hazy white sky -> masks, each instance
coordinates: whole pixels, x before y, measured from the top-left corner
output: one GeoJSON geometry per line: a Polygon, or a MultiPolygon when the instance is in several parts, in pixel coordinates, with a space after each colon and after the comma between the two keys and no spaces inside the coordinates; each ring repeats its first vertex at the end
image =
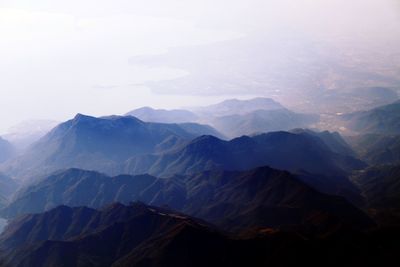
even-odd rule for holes
{"type": "MultiPolygon", "coordinates": [[[[0,0],[0,133],[22,120],[37,118],[64,120],[79,112],[94,115],[123,113],[139,106],[148,105],[167,108],[215,102],[227,97],[222,90],[217,96],[197,96],[181,94],[158,95],[142,84],[151,81],[170,80],[190,74],[186,69],[174,69],[167,65],[154,67],[133,64],[128,60],[134,56],[163,54],[172,48],[199,45],[207,45],[221,41],[234,40],[259,33],[273,33],[288,28],[323,38],[357,35],[377,39],[390,40],[399,36],[400,6],[396,0],[257,0],[205,0],[201,1],[187,0],[149,0],[145,1],[119,0],[59,0],[12,1],[0,0]]],[[[244,87],[243,95],[248,95],[244,87]]]]}

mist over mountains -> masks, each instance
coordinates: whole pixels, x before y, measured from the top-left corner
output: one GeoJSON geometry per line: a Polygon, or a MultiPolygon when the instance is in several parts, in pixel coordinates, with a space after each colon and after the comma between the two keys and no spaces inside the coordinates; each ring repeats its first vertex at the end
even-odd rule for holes
{"type": "Polygon", "coordinates": [[[288,130],[295,128],[300,128],[307,127],[319,121],[319,116],[314,114],[307,114],[297,113],[289,110],[277,102],[270,98],[262,98],[260,97],[247,100],[230,99],[213,105],[202,107],[189,107],[188,110],[162,110],[152,109],[148,107],[137,109],[126,114],[136,116],[142,120],[152,122],[166,121],[172,123],[188,122],[188,121],[204,123],[210,125],[227,137],[232,138],[240,136],[271,131],[288,130]]]}
{"type": "Polygon", "coordinates": [[[29,1],[0,1],[0,226],[0,267],[209,267],[374,266],[400,266],[400,4],[395,0],[288,0],[211,1],[151,0],[143,1],[109,0],[29,1]]]}

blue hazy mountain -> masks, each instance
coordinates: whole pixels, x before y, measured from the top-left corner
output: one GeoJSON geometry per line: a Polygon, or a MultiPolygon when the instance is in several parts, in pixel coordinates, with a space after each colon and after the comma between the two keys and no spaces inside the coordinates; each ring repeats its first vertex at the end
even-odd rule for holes
{"type": "Polygon", "coordinates": [[[111,172],[115,164],[122,162],[133,156],[149,154],[167,150],[183,142],[189,141],[198,136],[215,132],[211,127],[193,124],[178,124],[148,123],[131,116],[114,116],[97,118],[78,114],[75,118],[59,125],[33,145],[21,156],[3,167],[4,172],[23,178],[27,175],[33,176],[36,174],[52,172],[58,169],[76,167],[111,172]]]}

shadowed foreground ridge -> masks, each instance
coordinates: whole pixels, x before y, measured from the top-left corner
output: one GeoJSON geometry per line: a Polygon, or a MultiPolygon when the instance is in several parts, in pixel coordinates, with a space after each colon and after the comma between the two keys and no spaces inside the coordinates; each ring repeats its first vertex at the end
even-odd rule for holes
{"type": "Polygon", "coordinates": [[[150,266],[243,266],[290,266],[294,264],[306,264],[310,266],[320,266],[322,261],[328,266],[337,266],[352,262],[358,266],[389,262],[395,258],[395,241],[399,236],[399,232],[391,232],[390,236],[383,231],[369,232],[349,231],[340,231],[321,237],[307,237],[307,235],[290,231],[274,230],[266,228],[255,230],[239,236],[226,234],[199,220],[174,212],[138,203],[128,206],[116,204],[97,210],[79,207],[73,208],[61,206],[42,214],[28,215],[16,220],[12,227],[0,236],[2,244],[1,251],[4,261],[4,266],[150,266]],[[62,227],[58,222],[65,222],[62,227]]]}

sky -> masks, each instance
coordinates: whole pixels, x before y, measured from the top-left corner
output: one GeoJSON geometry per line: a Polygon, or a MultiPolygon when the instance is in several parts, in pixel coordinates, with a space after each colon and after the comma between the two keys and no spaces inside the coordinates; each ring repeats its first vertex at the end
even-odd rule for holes
{"type": "MultiPolygon", "coordinates": [[[[21,121],[35,119],[67,120],[77,113],[95,115],[122,114],[132,109],[144,106],[167,108],[202,105],[217,102],[227,98],[248,98],[256,96],[274,96],[264,85],[255,87],[250,84],[269,82],[262,78],[278,69],[286,71],[291,59],[300,57],[297,51],[308,47],[316,47],[313,53],[322,47],[327,50],[340,47],[341,51],[349,51],[348,45],[357,51],[372,51],[387,51],[382,57],[397,53],[396,46],[400,38],[400,5],[398,0],[291,0],[202,0],[149,0],[145,1],[125,0],[71,0],[67,1],[51,0],[19,1],[0,0],[0,134],[21,121]],[[273,55],[290,55],[286,63],[281,58],[273,55]],[[260,61],[269,62],[268,66],[260,61]]],[[[272,76],[274,82],[270,88],[291,86],[272,76]]],[[[287,71],[289,80],[298,69],[287,71]]]]}

